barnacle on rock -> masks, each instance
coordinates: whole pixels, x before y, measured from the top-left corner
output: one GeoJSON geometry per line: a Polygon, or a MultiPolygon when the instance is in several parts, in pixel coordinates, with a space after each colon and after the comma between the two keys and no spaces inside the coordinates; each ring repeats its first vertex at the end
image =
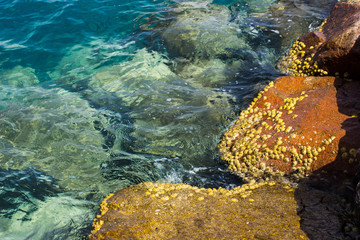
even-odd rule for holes
{"type": "MultiPolygon", "coordinates": [[[[334,140],[335,136],[328,135],[321,139],[314,140],[303,135],[302,130],[297,126],[292,124],[297,116],[296,113],[301,113],[305,110],[298,112],[297,105],[310,96],[304,91],[297,95],[292,93],[292,97],[283,98],[282,103],[275,97],[269,98],[265,101],[262,95],[268,95],[267,92],[275,86],[272,81],[254,100],[246,110],[242,111],[239,117],[229,129],[225,132],[221,141],[218,146],[223,160],[228,162],[230,170],[236,173],[245,179],[250,179],[247,177],[259,177],[271,175],[284,175],[284,169],[289,169],[288,165],[292,165],[291,172],[303,176],[310,172],[321,153],[325,151],[334,140]],[[276,102],[270,105],[269,99],[276,102]]],[[[344,153],[342,158],[347,158],[348,153],[344,153]]]]}
{"type": "Polygon", "coordinates": [[[329,73],[324,70],[319,68],[317,62],[313,60],[314,55],[316,51],[323,42],[319,42],[316,46],[306,46],[304,42],[303,42],[298,39],[292,46],[288,52],[288,54],[281,59],[278,65],[279,70],[292,76],[306,77],[307,76],[325,76],[329,73]]]}

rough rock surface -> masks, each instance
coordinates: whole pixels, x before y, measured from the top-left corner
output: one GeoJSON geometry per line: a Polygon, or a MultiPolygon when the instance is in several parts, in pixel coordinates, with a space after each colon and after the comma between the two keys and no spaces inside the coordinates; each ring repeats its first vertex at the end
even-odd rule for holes
{"type": "Polygon", "coordinates": [[[290,185],[270,183],[249,184],[229,190],[221,189],[206,189],[194,187],[184,184],[156,183],[144,183],[121,190],[105,199],[101,205],[101,215],[98,215],[94,222],[94,229],[88,239],[227,239],[308,239],[300,227],[299,217],[297,215],[297,203],[294,198],[294,190],[290,185]]]}
{"type": "Polygon", "coordinates": [[[300,37],[294,44],[290,50],[288,56],[283,58],[279,65],[280,70],[296,76],[321,75],[335,75],[339,74],[345,77],[351,76],[352,78],[360,76],[360,68],[357,67],[360,60],[360,42],[359,38],[360,34],[360,3],[356,2],[354,3],[340,2],[335,5],[330,14],[321,27],[316,31],[311,32],[300,37]]]}
{"type": "Polygon", "coordinates": [[[230,190],[220,189],[207,189],[194,187],[184,184],[156,183],[143,183],[117,192],[108,196],[101,205],[101,214],[94,219],[93,230],[88,239],[246,239],[356,239],[360,236],[355,225],[346,220],[347,202],[338,195],[340,187],[333,187],[325,180],[314,179],[308,182],[303,181],[295,187],[288,184],[271,182],[254,184],[254,182],[230,190]]]}
{"type": "Polygon", "coordinates": [[[360,95],[360,83],[356,81],[350,82],[333,77],[281,77],[270,83],[259,95],[247,109],[241,113],[239,118],[225,134],[219,146],[223,159],[227,161],[231,170],[243,176],[247,175],[260,177],[267,173],[275,172],[286,173],[293,173],[305,175],[315,171],[327,171],[339,174],[347,173],[354,177],[356,167],[359,161],[360,137],[359,105],[360,95]]]}
{"type": "Polygon", "coordinates": [[[346,181],[342,181],[334,182],[327,178],[312,176],[312,177],[305,179],[299,183],[295,191],[295,194],[298,205],[298,214],[301,218],[301,228],[307,235],[311,239],[321,239],[325,240],[330,239],[359,239],[360,235],[352,214],[351,202],[352,194],[349,194],[346,181]]]}

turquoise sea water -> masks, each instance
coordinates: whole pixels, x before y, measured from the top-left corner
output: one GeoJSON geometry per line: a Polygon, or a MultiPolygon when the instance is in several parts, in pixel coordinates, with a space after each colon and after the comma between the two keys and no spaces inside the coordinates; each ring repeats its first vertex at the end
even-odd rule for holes
{"type": "Polygon", "coordinates": [[[119,1],[81,0],[22,0],[15,1],[5,0],[0,3],[0,239],[83,239],[90,233],[92,220],[99,210],[99,204],[106,195],[124,187],[146,181],[182,182],[201,187],[232,187],[242,184],[242,180],[231,174],[219,159],[216,146],[222,134],[239,113],[265,84],[281,75],[276,69],[276,62],[298,36],[317,27],[326,16],[336,1],[288,0],[223,0],[207,1],[123,0],[119,1]]]}

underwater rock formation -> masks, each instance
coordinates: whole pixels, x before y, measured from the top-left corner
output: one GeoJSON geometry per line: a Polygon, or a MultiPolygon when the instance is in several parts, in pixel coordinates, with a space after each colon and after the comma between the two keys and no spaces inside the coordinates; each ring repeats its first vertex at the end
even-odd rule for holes
{"type": "Polygon", "coordinates": [[[121,58],[126,59],[130,57],[129,52],[135,51],[133,49],[134,41],[123,43],[119,41],[115,43],[110,41],[108,42],[101,40],[95,40],[88,43],[80,44],[75,45],[66,51],[64,55],[55,68],[51,71],[47,72],[47,74],[52,81],[56,82],[57,85],[71,90],[80,91],[87,87],[88,80],[97,70],[99,68],[113,61],[117,58],[121,58]]]}
{"type": "Polygon", "coordinates": [[[242,111],[239,118],[224,135],[219,146],[222,155],[222,159],[228,162],[230,170],[246,178],[247,176],[258,177],[273,173],[286,174],[292,173],[302,176],[318,170],[332,172],[339,176],[344,173],[354,176],[356,167],[360,159],[359,151],[360,147],[360,127],[358,102],[360,101],[360,82],[349,82],[335,77],[281,77],[270,83],[253,101],[246,111],[242,111]]]}
{"type": "Polygon", "coordinates": [[[239,49],[250,49],[250,47],[245,41],[245,39],[238,36],[238,25],[230,21],[231,17],[231,11],[225,6],[210,3],[210,1],[185,1],[179,2],[171,13],[174,20],[166,25],[160,33],[164,37],[167,46],[170,53],[187,58],[228,58],[233,55],[232,50],[239,49]]]}
{"type": "Polygon", "coordinates": [[[207,88],[223,86],[229,79],[234,79],[236,74],[239,70],[239,68],[243,65],[243,61],[239,60],[227,64],[223,61],[219,59],[215,59],[196,61],[192,62],[182,59],[175,62],[176,66],[173,71],[180,77],[190,83],[192,86],[200,88],[207,88]]]}
{"type": "Polygon", "coordinates": [[[283,58],[279,65],[279,69],[283,72],[296,76],[323,75],[339,75],[346,78],[354,78],[360,76],[360,70],[358,66],[360,59],[360,42],[359,38],[360,34],[360,3],[354,3],[340,2],[335,5],[330,14],[318,30],[301,36],[294,44],[290,50],[287,56],[283,58]]]}
{"type": "Polygon", "coordinates": [[[2,69],[2,71],[0,71],[0,81],[1,85],[6,85],[20,87],[24,87],[37,85],[40,82],[35,74],[35,70],[29,67],[25,67],[18,65],[10,69],[2,69]]]}
{"type": "Polygon", "coordinates": [[[300,228],[299,218],[297,214],[297,203],[294,198],[294,189],[292,185],[269,183],[248,184],[228,190],[222,188],[216,189],[208,189],[193,187],[185,184],[155,183],[144,183],[121,190],[108,196],[101,205],[101,213],[94,221],[92,233],[88,239],[130,239],[134,238],[143,239],[262,239],[274,238],[279,239],[308,239],[305,234],[300,228]]]}
{"type": "MultiPolygon", "coordinates": [[[[218,88],[238,79],[242,69],[246,69],[269,68],[273,71],[274,51],[263,48],[252,50],[246,41],[251,42],[246,36],[239,33],[239,25],[230,22],[231,14],[228,8],[205,1],[188,2],[179,0],[176,5],[172,5],[167,9],[169,13],[164,20],[159,20],[151,30],[170,38],[166,43],[170,51],[185,51],[181,56],[175,59],[170,59],[164,54],[140,48],[134,55],[120,48],[109,53],[100,47],[92,50],[82,46],[74,46],[68,55],[63,58],[57,69],[49,76],[62,87],[80,92],[83,96],[97,107],[109,109],[115,112],[129,114],[129,133],[131,130],[131,150],[136,152],[185,158],[195,162],[199,159],[207,158],[200,153],[204,149],[215,149],[217,138],[220,133],[233,117],[234,97],[218,88]],[[114,56],[122,56],[126,60],[117,65],[110,61],[114,56]],[[81,54],[82,58],[73,60],[73,53],[81,54]],[[184,46],[193,46],[188,53],[184,46]],[[203,128],[209,129],[204,134],[203,128]],[[184,45],[180,40],[189,43],[184,45]]],[[[261,37],[255,34],[251,39],[261,37]]]]}
{"type": "Polygon", "coordinates": [[[232,98],[228,93],[216,92],[211,88],[203,87],[202,84],[193,79],[188,81],[181,78],[171,71],[167,64],[171,63],[166,57],[156,52],[149,52],[145,49],[140,49],[134,56],[132,60],[101,70],[91,78],[89,86],[95,94],[86,96],[91,101],[103,106],[101,102],[106,96],[113,98],[113,102],[125,108],[131,109],[130,117],[133,122],[133,128],[130,134],[134,139],[132,149],[136,152],[148,153],[173,157],[184,157],[195,161],[199,156],[203,158],[202,149],[213,149],[216,145],[214,136],[218,135],[232,113],[229,102],[232,98]],[[203,128],[208,128],[206,135],[200,134],[203,128]]]}
{"type": "Polygon", "coordinates": [[[8,87],[1,87],[0,118],[0,131],[1,137],[0,162],[3,170],[19,170],[31,167],[44,172],[55,179],[62,189],[79,190],[85,194],[95,191],[103,191],[97,183],[103,181],[100,168],[101,163],[107,160],[109,156],[104,149],[105,143],[104,137],[98,129],[102,129],[109,125],[108,121],[101,112],[90,107],[88,102],[81,99],[79,95],[60,89],[45,89],[38,87],[30,87],[23,89],[8,87]]]}
{"type": "MultiPolygon", "coordinates": [[[[272,65],[276,58],[276,40],[267,34],[264,26],[256,26],[257,20],[251,20],[244,9],[238,9],[232,6],[227,7],[223,5],[214,4],[209,1],[177,1],[177,4],[172,5],[165,18],[149,21],[143,30],[150,30],[162,36],[170,57],[175,57],[174,61],[176,65],[174,66],[173,70],[178,76],[185,77],[188,82],[193,79],[204,86],[218,86],[238,78],[242,68],[249,68],[249,65],[255,64],[266,65],[272,65]]],[[[256,11],[263,8],[267,8],[272,0],[256,1],[248,0],[247,4],[256,11]]],[[[232,4],[237,5],[235,0],[232,4]]]]}
{"type": "Polygon", "coordinates": [[[167,64],[170,62],[165,55],[155,52],[149,52],[145,49],[140,49],[134,54],[132,59],[119,64],[101,69],[94,75],[88,84],[90,88],[96,91],[104,91],[115,95],[121,99],[122,105],[127,107],[135,105],[139,102],[143,102],[147,95],[144,91],[151,91],[152,88],[156,88],[156,85],[164,84],[173,80],[181,80],[171,70],[167,64]]]}

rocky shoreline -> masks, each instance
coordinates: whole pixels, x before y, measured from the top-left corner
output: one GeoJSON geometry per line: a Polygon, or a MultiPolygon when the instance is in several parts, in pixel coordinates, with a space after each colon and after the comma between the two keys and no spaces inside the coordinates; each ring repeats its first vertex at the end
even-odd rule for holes
{"type": "Polygon", "coordinates": [[[90,239],[176,239],[180,238],[207,239],[359,239],[360,193],[359,171],[360,151],[360,92],[359,69],[357,65],[360,61],[360,33],[359,29],[360,3],[354,2],[338,2],[322,26],[317,30],[299,37],[287,54],[279,63],[279,69],[290,76],[276,79],[263,89],[246,110],[242,111],[239,117],[224,135],[219,145],[222,159],[229,163],[229,169],[249,183],[231,190],[221,189],[206,189],[194,187],[185,184],[155,183],[144,183],[121,190],[107,197],[101,205],[101,214],[95,218],[90,239]]]}

